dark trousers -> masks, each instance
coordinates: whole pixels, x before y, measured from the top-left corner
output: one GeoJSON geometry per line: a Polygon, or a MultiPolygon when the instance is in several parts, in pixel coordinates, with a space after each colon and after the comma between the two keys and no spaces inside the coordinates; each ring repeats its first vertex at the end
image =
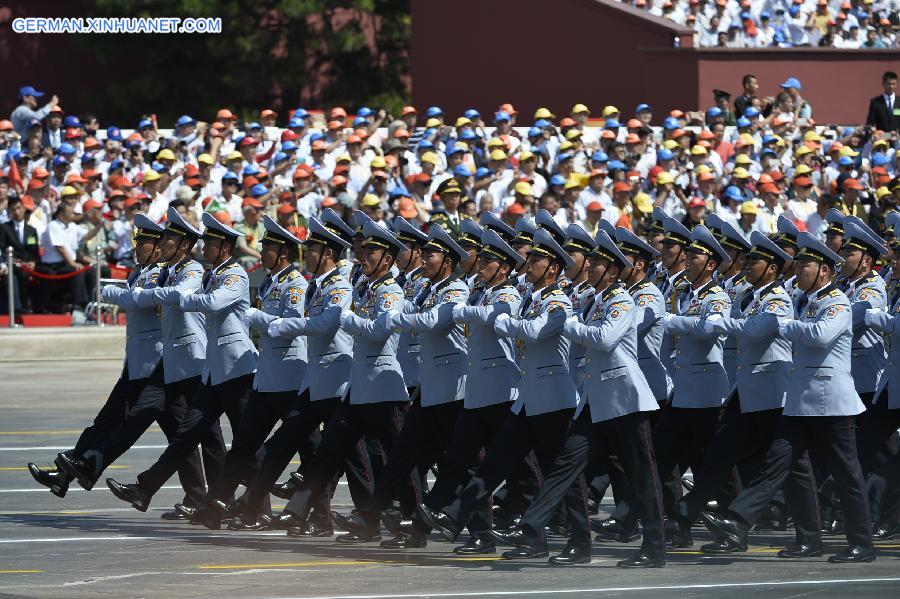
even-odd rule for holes
{"type": "Polygon", "coordinates": [[[421,400],[417,399],[410,406],[405,417],[403,427],[388,455],[387,463],[376,476],[374,490],[371,498],[364,508],[368,512],[376,514],[389,506],[397,493],[411,480],[416,492],[416,503],[421,502],[424,494],[420,473],[424,474],[435,462],[443,463],[442,456],[449,443],[462,407],[462,400],[426,407],[421,406],[421,400]]]}
{"type": "MultiPolygon", "coordinates": [[[[351,404],[349,393],[326,426],[317,455],[305,474],[304,480],[287,505],[285,511],[306,519],[313,504],[319,500],[322,493],[327,494],[332,487],[332,481],[340,471],[347,458],[359,451],[361,441],[369,434],[387,448],[391,447],[396,436],[394,421],[396,409],[404,402],[384,402],[369,404],[351,404]]],[[[362,506],[370,501],[374,483],[372,472],[368,469],[362,472],[348,473],[360,477],[366,491],[362,506]]],[[[368,465],[368,453],[363,458],[368,465]]]]}
{"type": "Polygon", "coordinates": [[[884,488],[880,502],[877,520],[888,525],[900,523],[897,516],[900,511],[897,506],[898,484],[900,468],[900,459],[896,454],[884,456],[883,451],[900,426],[900,409],[888,409],[888,393],[886,388],[860,418],[860,428],[857,440],[860,464],[864,474],[871,474],[877,470],[884,474],[884,488]],[[879,466],[879,457],[884,458],[884,463],[879,466]]]}
{"type": "Polygon", "coordinates": [[[149,469],[138,475],[138,483],[145,492],[152,495],[158,491],[179,467],[196,449],[201,440],[208,432],[213,423],[217,421],[223,413],[227,416],[233,431],[237,431],[248,401],[248,394],[254,375],[249,374],[214,385],[204,384],[190,402],[188,414],[177,431],[174,438],[160,457],[149,469]]]}
{"type": "MultiPolygon", "coordinates": [[[[51,306],[51,297],[61,289],[69,290],[70,302],[75,306],[83,309],[88,301],[87,286],[85,275],[93,271],[87,271],[64,280],[41,280],[36,298],[41,310],[45,311],[51,306]]],[[[37,265],[35,270],[45,274],[58,275],[70,273],[78,270],[63,262],[49,264],[45,263],[37,265]]]]}
{"type": "MultiPolygon", "coordinates": [[[[518,414],[510,413],[487,449],[484,461],[462,490],[458,498],[442,510],[461,528],[468,524],[470,515],[488,499],[499,484],[510,475],[528,453],[533,450],[543,473],[548,469],[562,447],[568,433],[574,409],[566,409],[528,417],[524,405],[518,414]]],[[[474,535],[482,531],[475,528],[474,524],[470,528],[474,535]]]]}
{"type": "Polygon", "coordinates": [[[16,312],[20,311],[27,300],[25,293],[26,285],[27,287],[28,276],[16,267],[14,267],[12,279],[6,274],[0,276],[0,313],[7,314],[9,310],[8,300],[9,290],[9,281],[12,281],[13,291],[13,306],[16,312]]]}
{"type": "Polygon", "coordinates": [[[729,510],[750,525],[755,525],[765,507],[782,485],[794,519],[797,541],[803,543],[817,543],[820,539],[820,522],[814,474],[807,464],[803,464],[803,454],[808,450],[812,459],[830,472],[835,479],[837,493],[845,514],[846,537],[850,545],[871,546],[871,523],[864,481],[857,454],[855,417],[849,416],[791,416],[782,418],[774,440],[767,452],[765,463],[758,476],[729,506],[729,510]]]}
{"type": "Polygon", "coordinates": [[[781,416],[781,409],[741,413],[739,396],[735,395],[726,408],[709,445],[704,452],[700,468],[694,477],[694,487],[674,505],[671,513],[693,523],[706,507],[707,503],[716,496],[720,489],[733,475],[735,466],[740,463],[742,473],[749,479],[753,479],[765,464],[766,453],[775,436],[781,416]]]}
{"type": "Polygon", "coordinates": [[[537,543],[544,542],[544,527],[562,502],[570,527],[570,544],[583,546],[591,544],[591,534],[586,502],[587,485],[583,474],[589,461],[600,456],[617,455],[627,472],[627,482],[620,490],[635,507],[643,523],[643,549],[652,556],[660,556],[665,552],[664,525],[661,488],[653,449],[652,434],[647,413],[639,412],[596,423],[591,422],[590,409],[587,405],[575,423],[561,450],[546,475],[541,491],[524,515],[521,526],[537,543]]]}

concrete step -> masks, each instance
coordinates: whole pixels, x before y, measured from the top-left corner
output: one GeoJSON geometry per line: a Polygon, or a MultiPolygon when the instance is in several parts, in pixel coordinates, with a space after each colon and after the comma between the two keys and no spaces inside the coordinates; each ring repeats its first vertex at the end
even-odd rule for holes
{"type": "Polygon", "coordinates": [[[0,362],[11,362],[41,360],[55,361],[70,360],[124,359],[125,350],[125,338],[126,326],[86,327],[66,327],[10,328],[0,328],[0,362]]]}

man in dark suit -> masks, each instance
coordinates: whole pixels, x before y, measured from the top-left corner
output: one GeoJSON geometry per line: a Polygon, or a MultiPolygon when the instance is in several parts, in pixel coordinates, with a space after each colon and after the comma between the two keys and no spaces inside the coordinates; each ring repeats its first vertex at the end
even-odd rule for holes
{"type": "Polygon", "coordinates": [[[898,76],[896,72],[889,71],[884,73],[882,80],[883,93],[870,100],[866,124],[883,131],[900,131],[900,105],[897,101],[897,88],[898,76]]]}
{"type": "Polygon", "coordinates": [[[21,198],[17,197],[12,197],[8,200],[7,211],[10,221],[0,224],[0,249],[3,253],[2,260],[6,263],[6,249],[12,246],[14,259],[14,274],[18,287],[19,303],[16,308],[27,307],[28,275],[20,269],[20,265],[32,270],[39,261],[39,237],[35,228],[25,223],[26,211],[21,198]]]}

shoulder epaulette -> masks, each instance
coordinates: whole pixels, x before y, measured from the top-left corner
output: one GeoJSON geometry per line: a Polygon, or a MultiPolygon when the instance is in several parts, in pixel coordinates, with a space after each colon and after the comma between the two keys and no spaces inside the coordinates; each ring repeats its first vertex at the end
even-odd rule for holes
{"type": "Polygon", "coordinates": [[[841,295],[841,291],[837,289],[833,289],[828,293],[828,297],[838,297],[841,295]]]}

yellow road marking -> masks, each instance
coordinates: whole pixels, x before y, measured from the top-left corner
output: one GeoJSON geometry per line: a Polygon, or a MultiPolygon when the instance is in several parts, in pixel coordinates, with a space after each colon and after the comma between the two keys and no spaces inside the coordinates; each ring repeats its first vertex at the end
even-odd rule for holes
{"type": "Polygon", "coordinates": [[[212,564],[198,566],[201,569],[243,569],[305,567],[328,566],[353,565],[365,565],[379,563],[375,561],[321,561],[317,562],[274,563],[262,564],[224,564],[220,565],[212,564]]]}
{"type": "Polygon", "coordinates": [[[41,573],[46,572],[42,570],[20,569],[0,569],[0,574],[28,573],[41,573]]]}
{"type": "MultiPolygon", "coordinates": [[[[29,469],[26,467],[0,467],[0,471],[26,471],[29,469]]],[[[107,469],[126,469],[131,468],[131,466],[123,465],[113,465],[106,468],[107,469]]]]}

